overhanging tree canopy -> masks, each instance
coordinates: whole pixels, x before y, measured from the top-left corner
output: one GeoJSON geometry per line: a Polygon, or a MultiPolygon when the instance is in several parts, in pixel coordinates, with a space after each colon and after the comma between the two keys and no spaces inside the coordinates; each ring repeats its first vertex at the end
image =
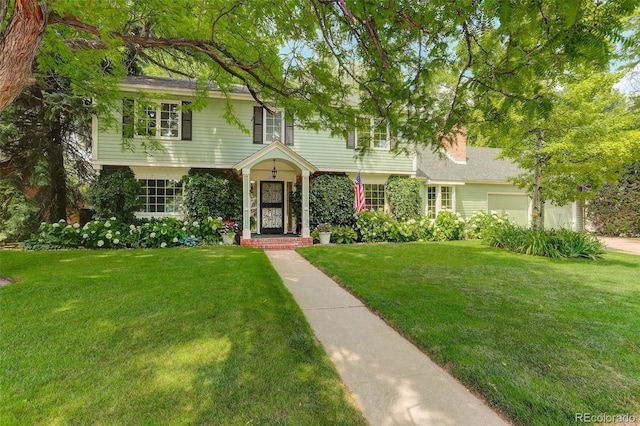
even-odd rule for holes
{"type": "Polygon", "coordinates": [[[612,56],[614,42],[624,46],[623,20],[634,13],[640,0],[493,1],[319,0],[173,0],[107,0],[88,3],[84,0],[0,0],[0,112],[32,81],[32,64],[38,48],[36,72],[53,72],[71,78],[75,92],[91,96],[99,95],[105,107],[114,99],[118,83],[126,73],[124,56],[131,50],[149,66],[204,83],[213,82],[224,92],[236,83],[246,86],[260,104],[287,108],[303,124],[328,127],[336,132],[345,132],[345,123],[353,123],[353,99],[362,113],[386,118],[394,135],[413,143],[436,143],[463,122],[471,95],[497,94],[511,99],[536,98],[537,85],[521,82],[535,82],[564,72],[570,64],[581,63],[603,66],[612,56]]]}

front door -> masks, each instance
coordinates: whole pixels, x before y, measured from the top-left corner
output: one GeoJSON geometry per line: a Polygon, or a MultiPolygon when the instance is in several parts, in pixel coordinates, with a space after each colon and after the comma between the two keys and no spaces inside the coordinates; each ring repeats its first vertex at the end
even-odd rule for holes
{"type": "Polygon", "coordinates": [[[280,181],[261,181],[260,212],[261,216],[261,233],[268,234],[280,234],[284,233],[284,182],[280,181]]]}

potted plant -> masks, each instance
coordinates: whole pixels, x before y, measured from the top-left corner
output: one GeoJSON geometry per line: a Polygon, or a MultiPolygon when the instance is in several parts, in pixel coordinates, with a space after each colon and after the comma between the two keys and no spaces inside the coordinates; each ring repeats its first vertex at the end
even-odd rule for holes
{"type": "Polygon", "coordinates": [[[219,232],[221,234],[224,244],[229,245],[234,244],[236,232],[237,232],[237,226],[236,222],[232,221],[225,221],[222,223],[222,227],[219,232]]]}
{"type": "Polygon", "coordinates": [[[319,235],[320,244],[329,244],[331,235],[332,227],[330,224],[325,223],[321,223],[317,225],[316,230],[318,231],[319,235]]]}

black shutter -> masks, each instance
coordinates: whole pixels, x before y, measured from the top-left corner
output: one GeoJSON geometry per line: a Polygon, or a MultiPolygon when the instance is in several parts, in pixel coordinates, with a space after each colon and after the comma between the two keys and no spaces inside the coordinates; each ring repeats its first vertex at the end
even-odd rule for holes
{"type": "Polygon", "coordinates": [[[356,145],[356,142],[355,131],[349,131],[348,133],[346,147],[348,149],[355,149],[356,145]]]}
{"type": "Polygon", "coordinates": [[[122,128],[122,136],[125,138],[133,138],[134,134],[133,115],[134,117],[134,107],[135,103],[133,98],[123,98],[122,128]]]}
{"type": "Polygon", "coordinates": [[[192,102],[183,101],[182,104],[183,109],[182,112],[182,125],[181,140],[192,140],[192,111],[190,110],[185,111],[184,108],[189,106],[192,102]]]}
{"type": "Polygon", "coordinates": [[[254,106],[253,121],[254,121],[253,126],[253,144],[263,144],[263,108],[259,106],[254,106]]]}
{"type": "Polygon", "coordinates": [[[293,146],[294,144],[294,128],[293,117],[289,117],[289,118],[285,120],[285,145],[289,146],[293,146]]]}

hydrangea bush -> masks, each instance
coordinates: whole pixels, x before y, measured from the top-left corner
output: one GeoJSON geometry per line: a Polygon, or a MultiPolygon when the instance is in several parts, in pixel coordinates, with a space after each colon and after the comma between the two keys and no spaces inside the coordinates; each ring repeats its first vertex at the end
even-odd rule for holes
{"type": "Polygon", "coordinates": [[[180,246],[193,246],[199,243],[216,244],[221,241],[222,219],[209,217],[203,221],[182,221],[172,218],[153,219],[138,225],[125,223],[112,217],[105,220],[94,220],[81,227],[79,224],[67,224],[64,220],[54,223],[42,223],[37,233],[31,236],[24,244],[24,249],[35,250],[78,248],[103,249],[132,248],[160,248],[180,246]]]}
{"type": "Polygon", "coordinates": [[[478,211],[466,220],[466,238],[471,239],[483,239],[489,231],[495,227],[504,225],[511,222],[507,214],[501,215],[494,211],[489,212],[482,211],[478,211]]]}

